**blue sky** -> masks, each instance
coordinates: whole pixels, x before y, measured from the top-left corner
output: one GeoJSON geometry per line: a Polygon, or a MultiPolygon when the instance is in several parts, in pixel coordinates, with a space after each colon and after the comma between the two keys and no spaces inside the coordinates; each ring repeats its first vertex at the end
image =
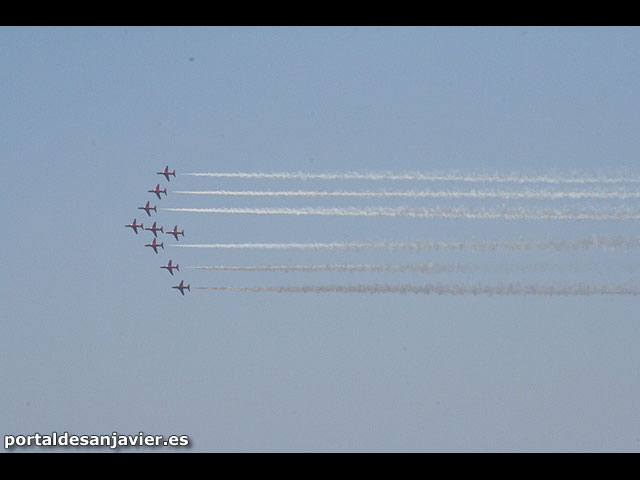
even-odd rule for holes
{"type": "MultiPolygon", "coordinates": [[[[149,200],[160,207],[421,205],[425,202],[330,199],[195,198],[171,193],[171,189],[422,189],[422,183],[389,183],[212,179],[179,176],[185,172],[447,170],[505,172],[639,172],[640,90],[640,31],[636,28],[387,28],[383,27],[297,28],[0,28],[0,100],[3,249],[0,348],[4,371],[0,378],[0,434],[29,434],[37,432],[189,434],[195,451],[574,451],[639,451],[639,297],[513,297],[272,294],[192,292],[183,298],[169,287],[181,280],[199,286],[387,283],[440,281],[610,283],[637,281],[637,251],[489,253],[198,251],[168,247],[156,255],[144,246],[152,236],[122,228],[134,219],[183,228],[188,243],[445,240],[639,235],[635,222],[491,221],[210,215],[161,211],[151,219],[135,208],[149,200]],[[495,274],[484,270],[471,277],[432,277],[422,274],[196,272],[183,270],[173,278],[158,267],[170,258],[183,265],[306,263],[378,263],[431,262],[588,265],[585,272],[495,274]],[[631,270],[588,271],[589,265],[630,265],[631,270]],[[146,192],[159,182],[170,194],[159,201],[146,192]],[[154,173],[167,166],[179,173],[170,183],[154,173]]],[[[621,202],[593,201],[587,206],[617,205],[621,202]]],[[[461,202],[432,202],[428,205],[457,205],[461,202]]],[[[517,205],[547,206],[534,200],[517,205]]]]}

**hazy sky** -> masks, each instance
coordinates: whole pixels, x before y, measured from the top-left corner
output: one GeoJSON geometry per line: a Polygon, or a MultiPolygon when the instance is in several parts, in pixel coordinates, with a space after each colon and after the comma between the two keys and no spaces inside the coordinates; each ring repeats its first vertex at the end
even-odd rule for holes
{"type": "Polygon", "coordinates": [[[188,172],[354,171],[573,172],[640,174],[640,30],[634,28],[0,28],[0,134],[2,238],[0,350],[0,435],[64,432],[79,434],[188,434],[195,451],[639,451],[640,296],[555,297],[240,293],[194,290],[194,286],[410,284],[638,284],[639,250],[556,252],[444,252],[209,250],[177,248],[171,236],[160,235],[166,247],[157,255],[143,246],[153,235],[122,227],[133,219],[186,230],[179,243],[441,241],[502,239],[581,238],[591,235],[639,236],[638,221],[465,220],[349,217],[224,215],[160,211],[150,218],[136,206],[219,208],[411,206],[638,208],[639,200],[546,201],[320,198],[236,198],[178,195],[171,190],[395,190],[497,188],[516,190],[523,186],[423,182],[225,179],[182,176],[188,172]],[[430,263],[468,265],[472,273],[308,272],[232,272],[187,270],[190,265],[430,263]],[[182,267],[173,278],[159,267],[171,258],[182,267]],[[183,279],[193,287],[184,297],[170,287],[183,279]],[[170,193],[160,201],[147,191],[158,183],[170,193]],[[178,173],[169,183],[156,173],[167,165],[178,173]]]}

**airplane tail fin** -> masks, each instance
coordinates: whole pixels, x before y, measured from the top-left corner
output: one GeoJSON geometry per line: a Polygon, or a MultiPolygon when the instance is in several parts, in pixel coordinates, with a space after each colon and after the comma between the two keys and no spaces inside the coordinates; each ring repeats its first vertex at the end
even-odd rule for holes
{"type": "Polygon", "coordinates": [[[177,265],[175,267],[178,272],[179,270],[179,264],[175,264],[177,265]]]}
{"type": "Polygon", "coordinates": [[[160,229],[161,232],[164,233],[163,228],[163,226],[161,226],[160,229]]]}
{"type": "Polygon", "coordinates": [[[190,284],[186,286],[186,289],[190,291],[190,284]]]}
{"type": "Polygon", "coordinates": [[[160,244],[158,245],[163,249],[164,249],[163,242],[160,244]]]}

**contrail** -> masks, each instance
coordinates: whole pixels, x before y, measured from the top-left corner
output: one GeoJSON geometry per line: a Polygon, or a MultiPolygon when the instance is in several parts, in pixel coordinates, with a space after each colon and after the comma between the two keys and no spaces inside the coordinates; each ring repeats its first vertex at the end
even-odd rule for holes
{"type": "Polygon", "coordinates": [[[382,207],[360,208],[316,208],[309,207],[305,208],[162,208],[166,211],[223,214],[280,215],[306,216],[310,215],[329,216],[392,217],[439,219],[481,219],[504,220],[613,220],[617,221],[630,220],[640,220],[640,210],[623,208],[601,209],[561,209],[503,208],[499,209],[487,208],[474,209],[465,207],[459,207],[409,208],[405,207],[393,208],[382,207]]]}
{"type": "Polygon", "coordinates": [[[372,250],[397,251],[420,251],[424,252],[437,251],[496,251],[500,250],[521,251],[551,250],[558,251],[598,249],[612,250],[636,248],[640,247],[640,237],[603,237],[594,236],[585,238],[572,240],[555,240],[551,239],[533,240],[514,239],[482,241],[460,241],[456,242],[434,241],[390,242],[340,242],[318,243],[248,243],[206,244],[170,244],[169,247],[194,248],[225,249],[293,250],[353,250],[357,251],[372,250]]]}
{"type": "Polygon", "coordinates": [[[475,199],[499,199],[508,200],[531,199],[551,200],[566,199],[578,200],[585,199],[608,199],[623,200],[640,198],[640,192],[614,191],[561,191],[539,190],[509,191],[431,191],[427,190],[419,191],[290,191],[239,191],[214,190],[210,191],[172,191],[172,193],[190,195],[225,196],[234,197],[294,197],[317,198],[421,198],[456,199],[470,198],[475,199]]]}
{"type": "Polygon", "coordinates": [[[392,180],[406,180],[440,182],[449,182],[453,181],[475,183],[536,183],[559,184],[569,183],[578,184],[591,184],[598,183],[607,184],[630,183],[640,183],[640,177],[636,176],[620,174],[614,177],[575,174],[567,175],[538,175],[504,174],[497,173],[489,174],[466,174],[453,171],[448,173],[402,172],[358,172],[316,173],[294,172],[238,172],[186,173],[181,175],[191,176],[221,178],[259,179],[332,180],[369,180],[373,181],[392,180]]]}
{"type": "Polygon", "coordinates": [[[421,285],[403,284],[396,285],[382,284],[360,285],[286,286],[206,287],[193,287],[202,290],[236,292],[307,293],[344,293],[377,294],[392,293],[405,294],[444,295],[477,295],[500,296],[582,296],[605,295],[640,295],[640,289],[636,287],[614,286],[593,286],[580,284],[568,286],[551,286],[523,285],[511,283],[505,286],[499,285],[494,286],[480,285],[475,286],[430,284],[421,285]]]}

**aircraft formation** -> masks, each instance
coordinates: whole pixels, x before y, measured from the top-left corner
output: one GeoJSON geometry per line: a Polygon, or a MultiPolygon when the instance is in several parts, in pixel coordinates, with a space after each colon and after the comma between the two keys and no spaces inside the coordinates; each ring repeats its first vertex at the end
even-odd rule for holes
{"type": "MultiPolygon", "coordinates": [[[[178,242],[181,234],[184,238],[184,230],[179,230],[176,224],[172,230],[164,231],[164,226],[157,226],[156,220],[151,227],[145,228],[143,223],[137,223],[137,218],[134,218],[133,222],[123,226],[126,228],[131,228],[137,236],[139,230],[152,232],[153,236],[152,242],[144,245],[146,247],[150,247],[157,255],[159,247],[164,251],[164,241],[158,242],[158,232],[167,235],[173,235],[178,242]]],[[[136,208],[144,210],[150,218],[152,211],[157,214],[157,205],[151,206],[148,200],[145,205],[136,208]]],[[[172,264],[172,259],[169,259],[168,264],[159,267],[165,269],[173,276],[174,274],[173,270],[179,271],[179,264],[172,264]]],[[[161,189],[158,183],[155,188],[147,191],[149,193],[155,194],[160,201],[162,192],[167,197],[167,188],[161,189]]],[[[170,171],[167,165],[164,170],[156,173],[158,175],[163,175],[169,183],[171,176],[175,177],[175,170],[170,171]]],[[[182,279],[179,284],[171,287],[177,290],[184,296],[184,290],[190,291],[190,284],[185,285],[182,279]]]]}
{"type": "MultiPolygon", "coordinates": [[[[181,208],[161,206],[160,211],[236,215],[314,215],[328,217],[388,217],[422,219],[529,221],[627,221],[640,219],[640,207],[614,203],[628,199],[640,199],[640,175],[588,175],[474,173],[384,172],[307,173],[303,172],[198,172],[180,174],[184,176],[245,179],[332,180],[400,181],[427,182],[430,188],[366,190],[323,189],[200,190],[194,191],[172,190],[172,195],[184,195],[238,197],[412,199],[425,204],[414,206],[377,206],[287,207],[181,208]],[[586,198],[606,202],[596,207],[585,204],[586,198]],[[547,205],[555,201],[562,201],[562,205],[551,208],[547,205]],[[485,184],[497,184],[492,188],[479,188],[485,184]],[[440,200],[449,202],[444,205],[434,204],[440,200]],[[443,188],[435,186],[442,183],[450,186],[443,188]]],[[[151,232],[147,242],[139,242],[157,254],[165,250],[165,239],[169,239],[169,247],[222,249],[362,251],[366,250],[430,252],[454,252],[464,250],[478,252],[510,251],[517,252],[537,251],[616,250],[640,247],[640,237],[590,237],[579,239],[503,239],[447,241],[432,240],[281,243],[215,243],[193,244],[184,240],[185,232],[176,225],[160,225],[156,218],[158,207],[154,202],[166,201],[169,189],[159,183],[146,191],[152,198],[139,208],[147,214],[146,225],[135,218],[124,228],[131,228],[135,234],[151,232]]],[[[640,290],[634,282],[628,285],[590,285],[582,283],[562,285],[522,285],[512,282],[507,285],[475,284],[457,280],[451,284],[367,284],[227,286],[194,286],[194,290],[242,292],[396,294],[455,295],[572,295],[640,295],[640,290]]],[[[184,265],[182,270],[268,272],[324,272],[447,273],[499,272],[508,273],[545,271],[542,265],[525,263],[521,265],[473,265],[441,263],[316,264],[234,265],[184,265]]],[[[175,274],[181,272],[179,264],[168,258],[168,263],[160,265],[179,284],[170,286],[184,296],[191,287],[175,274]]],[[[577,265],[557,266],[561,272],[589,271],[588,265],[581,262],[577,265]]],[[[168,182],[177,174],[166,166],[163,171],[154,172],[168,182]]]]}

